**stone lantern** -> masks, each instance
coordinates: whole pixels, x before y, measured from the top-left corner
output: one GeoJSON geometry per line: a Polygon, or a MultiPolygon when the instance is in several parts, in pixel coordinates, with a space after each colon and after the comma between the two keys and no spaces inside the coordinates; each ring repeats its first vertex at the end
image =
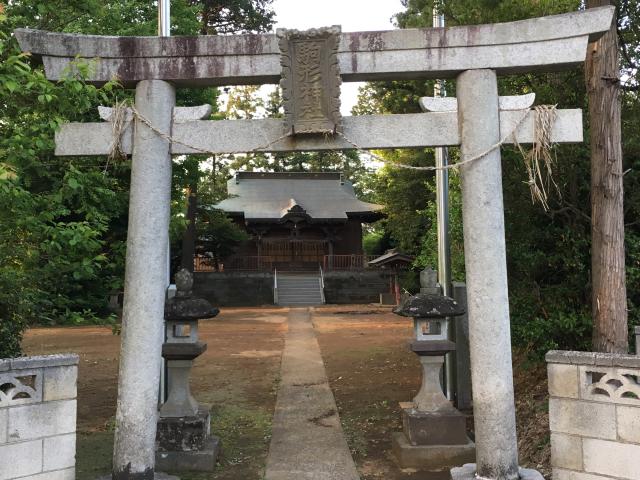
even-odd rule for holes
{"type": "Polygon", "coordinates": [[[447,338],[448,324],[451,318],[465,314],[464,309],[453,299],[438,294],[420,293],[405,300],[393,313],[414,319],[414,338],[410,345],[411,350],[418,356],[423,369],[422,386],[412,402],[402,404],[403,433],[396,433],[393,437],[393,450],[401,466],[405,468],[418,468],[428,470],[443,470],[464,463],[474,462],[475,458],[475,445],[468,437],[466,431],[466,417],[456,409],[446,397],[442,389],[440,378],[446,354],[455,351],[456,345],[447,338]]]}
{"type": "Polygon", "coordinates": [[[192,470],[201,471],[210,471],[214,469],[220,446],[219,438],[210,435],[210,415],[208,406],[198,404],[191,394],[189,382],[193,361],[207,350],[207,345],[198,339],[198,320],[214,317],[219,313],[207,300],[192,297],[193,276],[188,270],[182,269],[175,275],[176,295],[165,303],[165,317],[167,328],[167,338],[161,352],[167,363],[169,392],[167,400],[160,409],[156,442],[156,465],[158,469],[170,471],[192,470]]]}

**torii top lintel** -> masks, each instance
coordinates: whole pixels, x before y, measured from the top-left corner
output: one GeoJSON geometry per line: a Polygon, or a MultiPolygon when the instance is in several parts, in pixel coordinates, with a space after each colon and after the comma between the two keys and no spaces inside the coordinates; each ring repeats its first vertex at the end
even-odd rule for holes
{"type": "MultiPolygon", "coordinates": [[[[338,56],[342,81],[365,81],[420,78],[451,78],[466,70],[483,68],[495,70],[499,75],[534,71],[551,71],[573,67],[584,62],[587,44],[610,29],[615,7],[601,7],[584,11],[506,23],[459,27],[342,33],[338,56]]],[[[65,34],[17,28],[15,34],[22,49],[42,58],[48,79],[57,80],[64,76],[76,58],[98,59],[87,81],[100,85],[117,77],[124,85],[131,86],[142,80],[161,79],[183,86],[238,85],[278,83],[281,75],[280,54],[277,38],[274,34],[182,37],[124,37],[65,34]]]]}

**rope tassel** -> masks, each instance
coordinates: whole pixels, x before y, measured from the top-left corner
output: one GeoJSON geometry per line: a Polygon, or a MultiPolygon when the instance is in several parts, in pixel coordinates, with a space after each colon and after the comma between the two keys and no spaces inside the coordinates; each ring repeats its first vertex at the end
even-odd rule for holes
{"type": "Polygon", "coordinates": [[[539,202],[543,207],[548,212],[548,196],[552,186],[561,197],[560,189],[554,179],[553,172],[557,165],[556,158],[553,152],[552,132],[557,116],[556,106],[543,105],[535,107],[534,140],[532,149],[525,153],[522,148],[518,145],[523,156],[533,203],[539,202]]]}

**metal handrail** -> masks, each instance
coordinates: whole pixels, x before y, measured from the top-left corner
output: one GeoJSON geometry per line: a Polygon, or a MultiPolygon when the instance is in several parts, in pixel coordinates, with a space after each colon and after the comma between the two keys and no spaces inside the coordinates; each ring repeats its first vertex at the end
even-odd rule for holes
{"type": "Polygon", "coordinates": [[[274,304],[277,305],[278,303],[278,292],[277,273],[277,268],[274,268],[274,304]]]}
{"type": "Polygon", "coordinates": [[[322,304],[326,303],[325,293],[324,291],[325,287],[324,276],[323,272],[322,265],[319,265],[320,273],[320,277],[319,281],[320,281],[321,294],[321,298],[322,304]]]}
{"type": "Polygon", "coordinates": [[[353,270],[364,270],[370,268],[369,263],[370,261],[375,259],[376,255],[360,255],[350,254],[348,255],[325,255],[323,259],[324,268],[328,271],[353,270]]]}

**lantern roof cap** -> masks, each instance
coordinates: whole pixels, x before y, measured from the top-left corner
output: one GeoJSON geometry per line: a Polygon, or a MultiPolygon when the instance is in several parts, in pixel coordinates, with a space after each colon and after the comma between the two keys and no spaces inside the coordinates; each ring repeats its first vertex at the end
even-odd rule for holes
{"type": "Polygon", "coordinates": [[[398,315],[417,318],[442,318],[459,316],[464,314],[465,310],[460,304],[450,297],[433,294],[420,293],[407,298],[397,307],[392,311],[398,315]]]}

